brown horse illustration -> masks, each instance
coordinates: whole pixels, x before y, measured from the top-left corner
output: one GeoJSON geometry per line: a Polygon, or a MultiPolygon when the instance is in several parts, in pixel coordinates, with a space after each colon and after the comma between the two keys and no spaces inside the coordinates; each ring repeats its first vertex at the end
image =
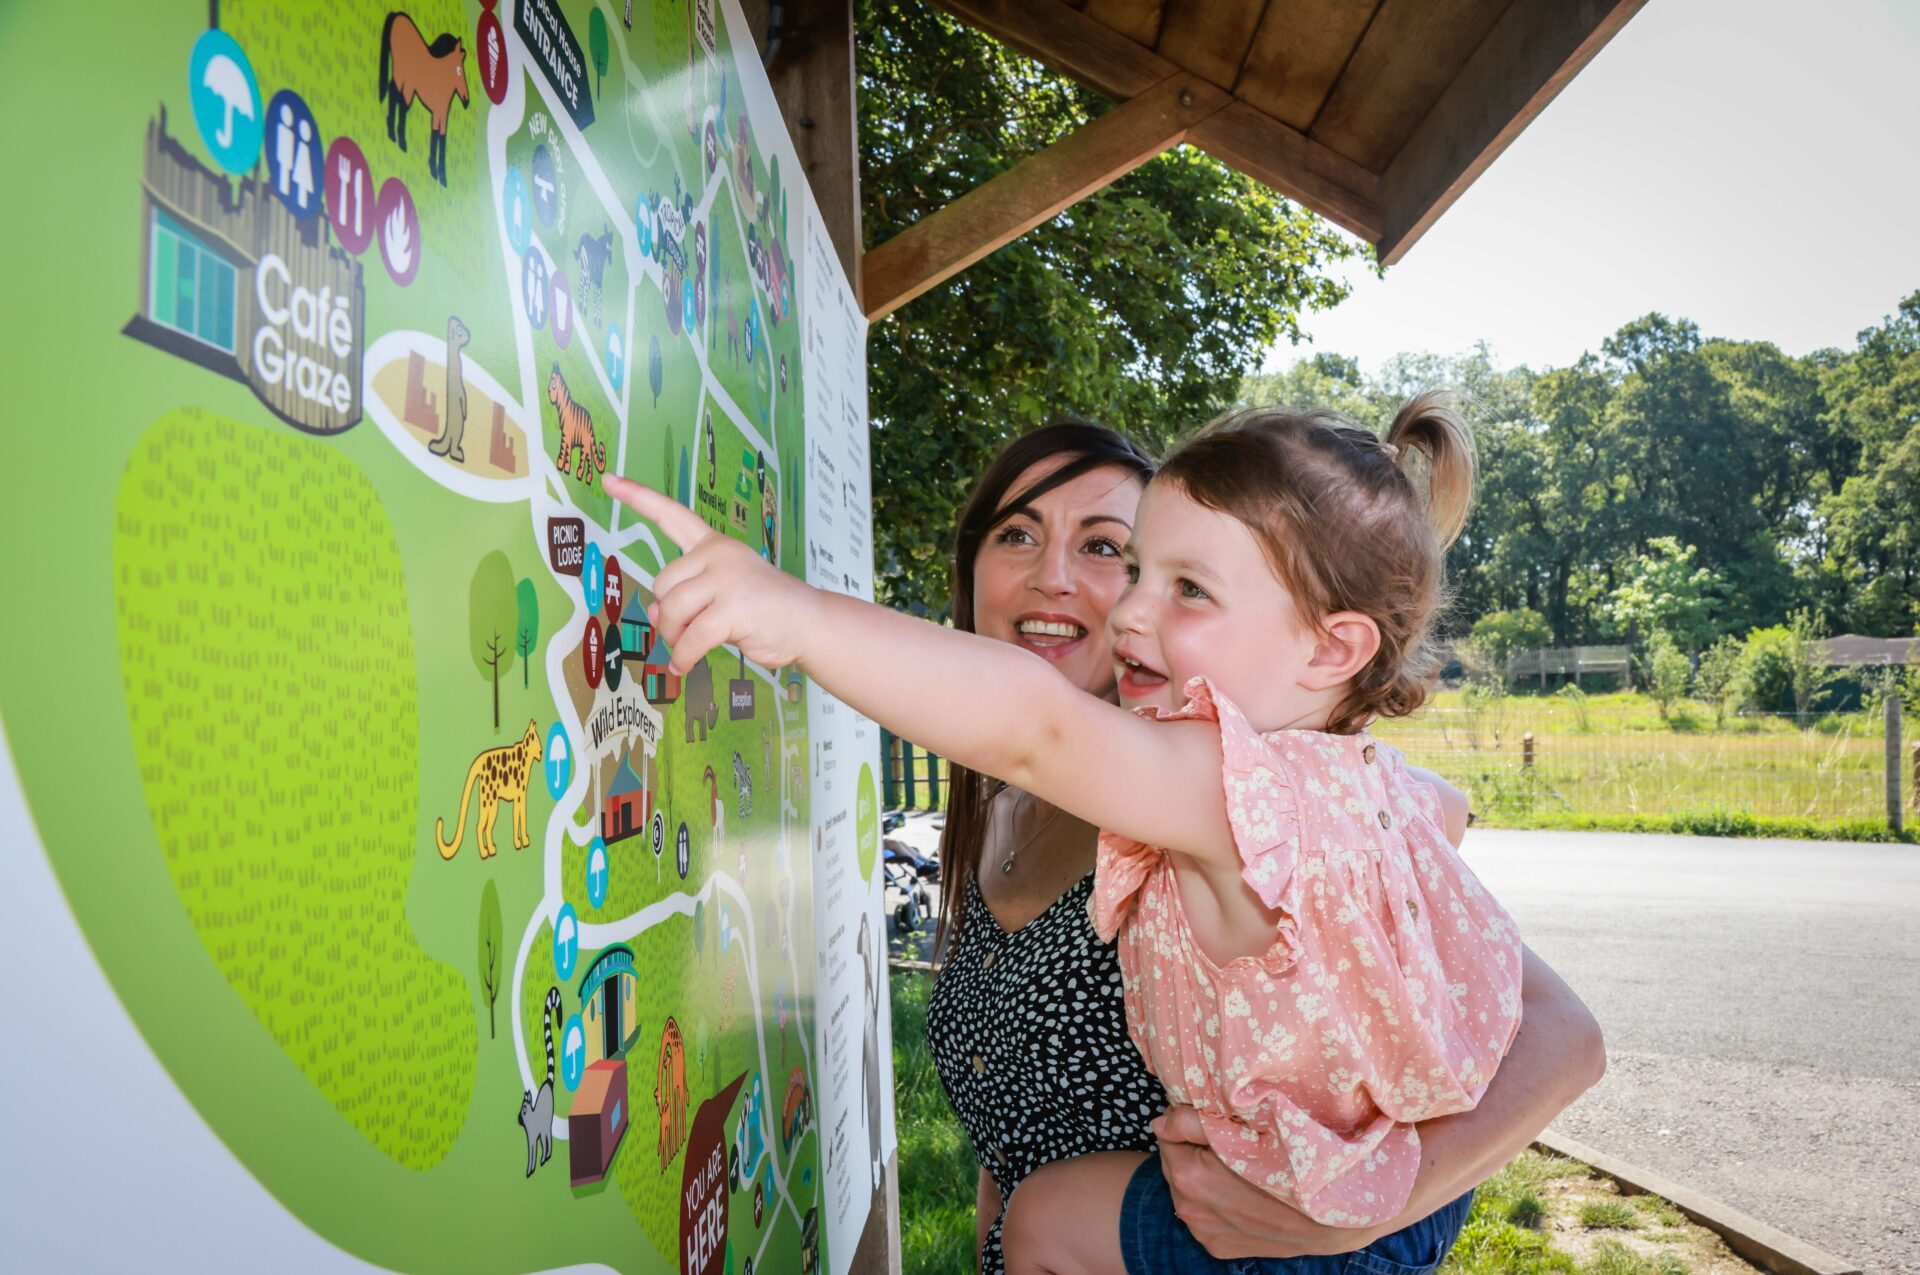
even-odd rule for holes
{"type": "Polygon", "coordinates": [[[463,42],[453,32],[443,33],[429,46],[414,21],[403,11],[390,12],[383,27],[379,80],[379,98],[387,103],[388,137],[406,150],[406,116],[415,99],[424,103],[430,114],[432,130],[429,151],[429,172],[443,187],[447,184],[445,147],[451,100],[456,93],[464,106],[471,104],[464,69],[465,52],[463,42]]]}

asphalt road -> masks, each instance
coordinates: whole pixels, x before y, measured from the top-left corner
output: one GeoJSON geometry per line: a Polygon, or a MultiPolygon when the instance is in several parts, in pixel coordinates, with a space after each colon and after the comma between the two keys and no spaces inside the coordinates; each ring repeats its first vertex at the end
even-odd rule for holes
{"type": "Polygon", "coordinates": [[[1517,918],[1528,942],[1586,999],[1608,1036],[1607,1078],[1554,1123],[1556,1130],[1713,1196],[1870,1271],[1920,1270],[1920,848],[1861,844],[1475,829],[1464,848],[1468,861],[1517,918]]]}

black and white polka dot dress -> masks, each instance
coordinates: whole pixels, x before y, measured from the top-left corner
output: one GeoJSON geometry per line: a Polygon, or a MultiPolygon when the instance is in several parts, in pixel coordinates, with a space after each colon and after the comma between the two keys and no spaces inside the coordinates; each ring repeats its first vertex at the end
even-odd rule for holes
{"type": "MultiPolygon", "coordinates": [[[[1128,1037],[1115,946],[1098,940],[1087,911],[1094,878],[1091,872],[1028,925],[1009,935],[996,921],[973,882],[967,888],[964,923],[929,1000],[927,1025],[935,1067],[982,1165],[998,1186],[1003,1203],[1027,1174],[1048,1162],[1099,1151],[1126,1149],[1149,1151],[1156,1145],[1147,1124],[1166,1109],[1165,1093],[1128,1037]]],[[[981,1256],[981,1270],[989,1275],[1003,1271],[999,1218],[995,1219],[981,1256]]]]}

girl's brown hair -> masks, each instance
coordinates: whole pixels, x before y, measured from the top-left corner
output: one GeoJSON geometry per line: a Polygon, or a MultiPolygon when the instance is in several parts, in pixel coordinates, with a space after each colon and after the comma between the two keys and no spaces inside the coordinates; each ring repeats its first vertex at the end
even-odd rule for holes
{"type": "Polygon", "coordinates": [[[1372,617],[1380,632],[1380,649],[1354,679],[1330,717],[1329,732],[1352,734],[1377,717],[1405,717],[1423,704],[1438,666],[1430,642],[1432,621],[1444,602],[1443,556],[1465,522],[1474,482],[1472,434],[1446,394],[1433,391],[1403,405],[1383,437],[1330,410],[1259,408],[1239,411],[1212,423],[1168,458],[1155,481],[1176,484],[1195,503],[1240,520],[1252,532],[1307,624],[1344,610],[1372,617]]]}
{"type": "MultiPolygon", "coordinates": [[[[1106,427],[1076,419],[1062,419],[1008,442],[988,465],[963,508],[955,531],[951,617],[954,628],[975,632],[973,580],[976,555],[994,528],[1047,492],[1095,469],[1112,468],[1137,477],[1143,485],[1153,478],[1155,463],[1135,442],[1106,427]],[[1062,457],[1065,462],[1045,476],[1015,492],[1012,486],[1035,464],[1062,457]]],[[[940,841],[941,905],[934,950],[941,952],[963,923],[967,884],[976,878],[986,835],[990,800],[998,787],[996,782],[956,763],[950,763],[946,820],[940,841]]]]}

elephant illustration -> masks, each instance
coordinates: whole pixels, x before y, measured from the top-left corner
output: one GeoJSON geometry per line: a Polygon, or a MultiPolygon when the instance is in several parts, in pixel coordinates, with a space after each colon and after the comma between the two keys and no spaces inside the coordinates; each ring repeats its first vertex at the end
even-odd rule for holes
{"type": "Polygon", "coordinates": [[[696,724],[701,742],[706,741],[709,730],[717,724],[719,713],[714,693],[713,674],[706,660],[702,659],[686,676],[682,690],[682,700],[685,717],[685,742],[694,743],[696,724]]]}

